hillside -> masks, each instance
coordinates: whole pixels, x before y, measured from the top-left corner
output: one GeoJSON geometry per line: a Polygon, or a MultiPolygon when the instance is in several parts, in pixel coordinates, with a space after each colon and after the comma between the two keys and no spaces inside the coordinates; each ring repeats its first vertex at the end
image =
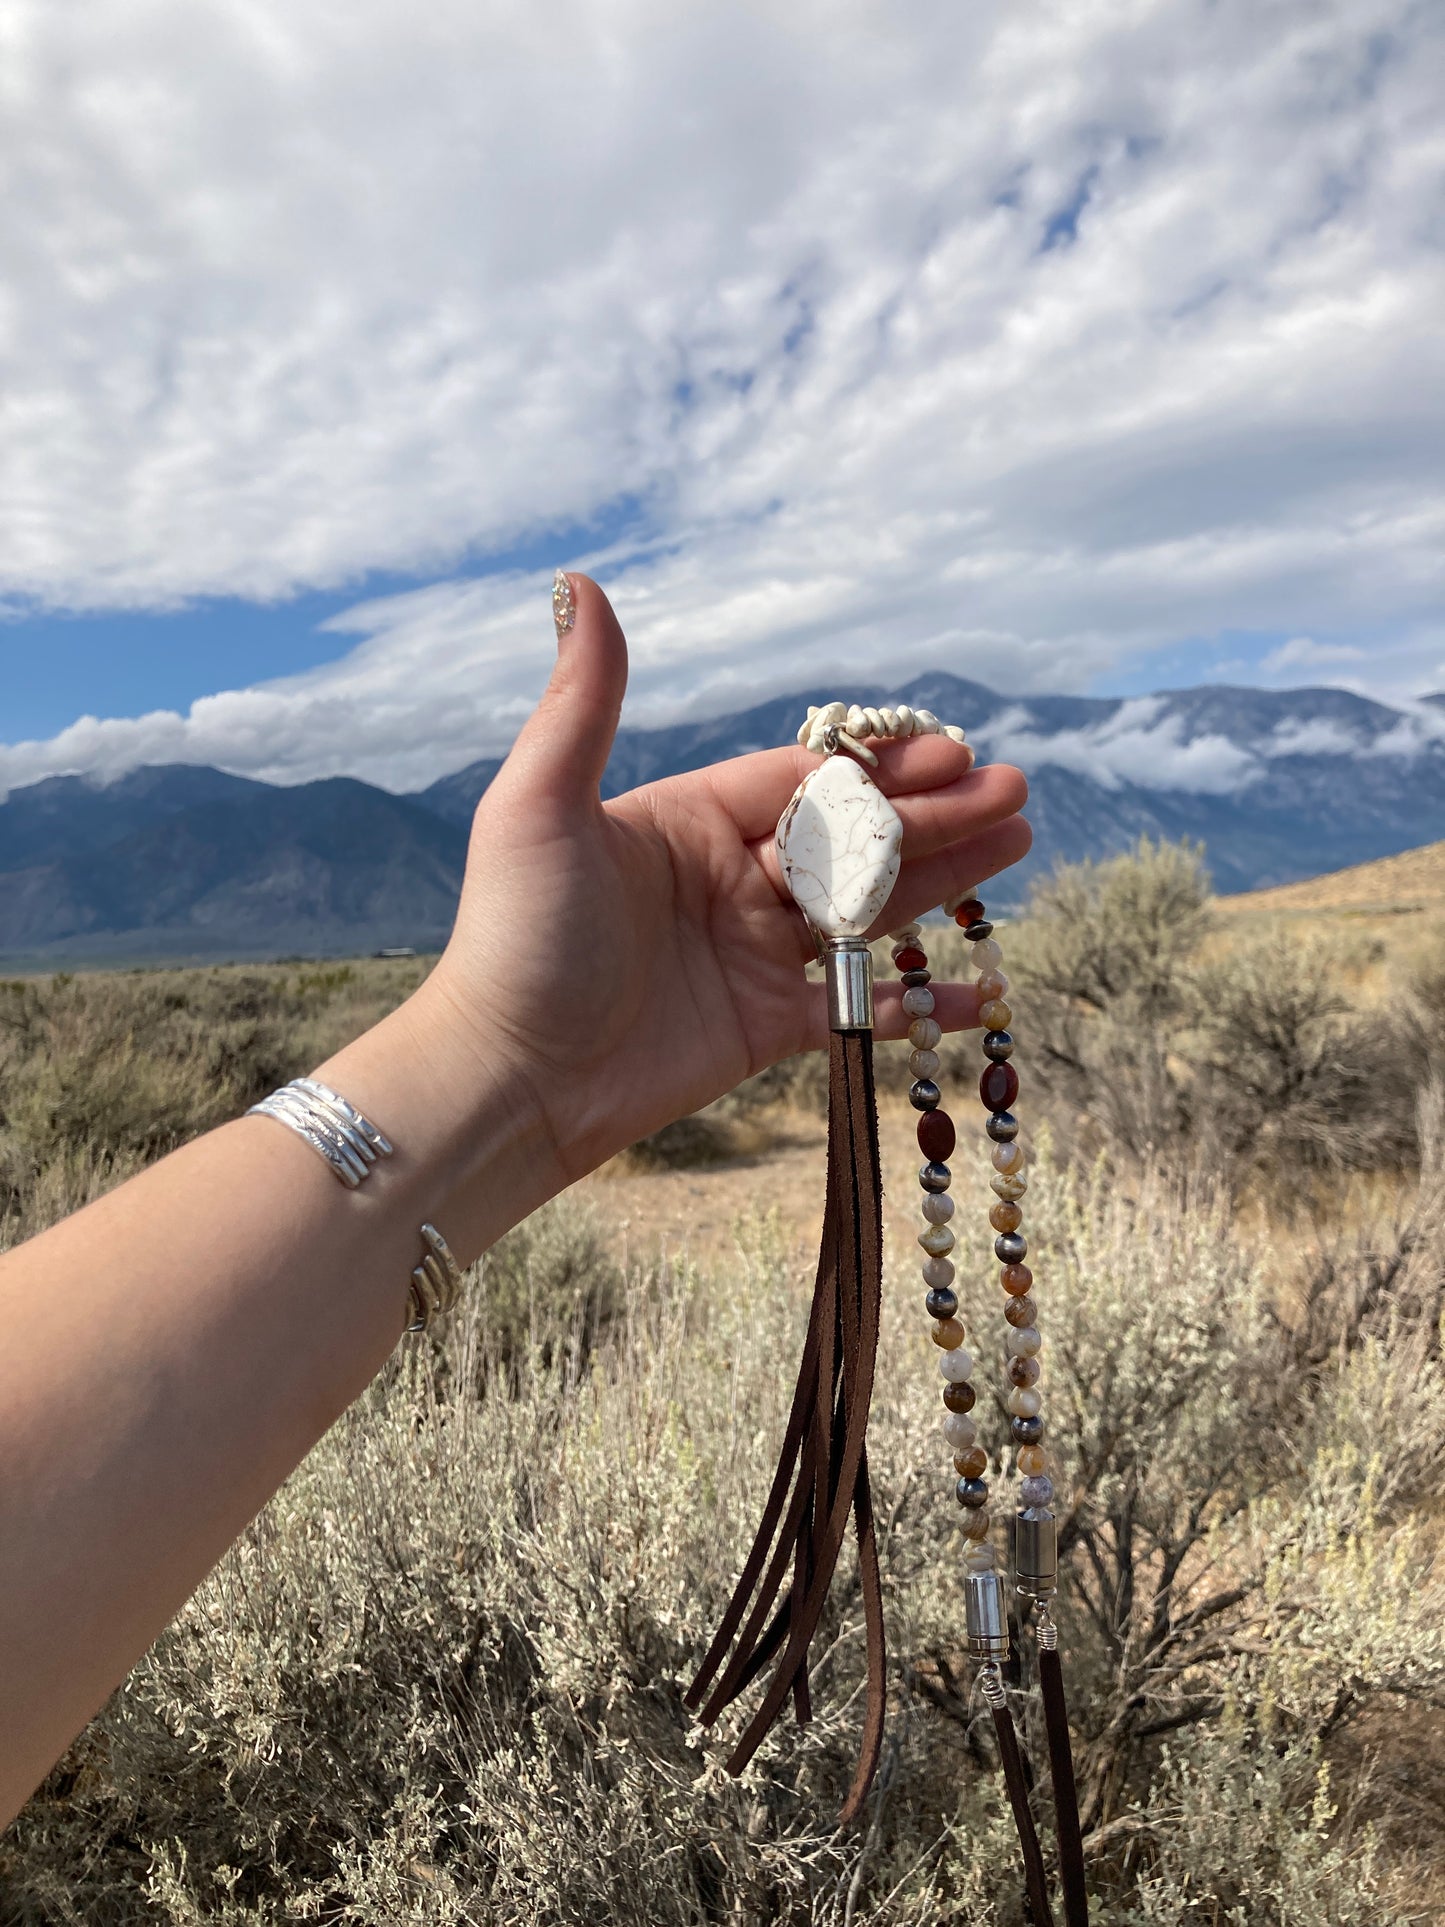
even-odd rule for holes
{"type": "MultiPolygon", "coordinates": [[[[451,924],[472,810],[501,765],[492,754],[405,797],[347,777],[283,788],[210,768],[138,769],[106,784],[81,775],[55,777],[15,791],[0,804],[0,965],[13,969],[66,963],[352,953],[385,946],[437,947],[451,924]]],[[[1018,700],[942,670],[899,685],[854,690],[859,701],[907,701],[963,723],[982,758],[1018,761],[1030,774],[1034,850],[995,893],[1000,909],[1021,903],[1031,881],[1061,861],[1118,853],[1142,835],[1202,842],[1216,887],[1227,895],[1295,888],[1303,880],[1397,856],[1445,833],[1445,713],[1431,700],[1402,710],[1340,690],[1189,689],[1127,699],[1044,695],[1018,700]]],[[[607,795],[738,754],[791,741],[805,706],[832,693],[814,688],[701,722],[619,732],[603,785],[607,795]]],[[[1410,896],[1412,869],[1384,886],[1410,896]]]]}

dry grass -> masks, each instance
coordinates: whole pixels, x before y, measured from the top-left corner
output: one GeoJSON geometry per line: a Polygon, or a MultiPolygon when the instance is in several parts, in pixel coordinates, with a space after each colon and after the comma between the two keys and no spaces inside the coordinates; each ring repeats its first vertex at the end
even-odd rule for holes
{"type": "MultiPolygon", "coordinates": [[[[870,1442],[881,1521],[892,1666],[888,1748],[869,1825],[840,1840],[828,1828],[856,1743],[862,1619],[846,1572],[819,1642],[815,1726],[779,1734],[740,1784],[716,1768],[726,1738],[696,1732],[679,1697],[725,1598],[769,1475],[805,1311],[821,1169],[812,1065],[759,1079],[707,1119],[702,1163],[644,1152],[537,1214],[485,1261],[453,1329],[394,1363],[276,1497],[0,1843],[0,1920],[8,1924],[515,1923],[877,1922],[1017,1927],[1021,1903],[987,1730],[960,1652],[956,1535],[911,1245],[907,1112],[884,1106],[890,1240],[880,1375],[870,1442]],[[661,1227],[699,1230],[694,1252],[659,1256],[661,1227]]],[[[1267,992],[1248,959],[1228,982],[1179,856],[1148,851],[1064,903],[1071,932],[1048,928],[1057,895],[1005,940],[1035,986],[1017,1000],[1036,1173],[1028,1220],[1042,1300],[1067,1584],[1062,1603],[1097,1922],[1110,1927],[1185,1921],[1376,1926],[1426,1917],[1445,1829],[1425,1790],[1445,1773],[1445,1587],[1438,1555],[1440,1474],[1445,1462],[1445,1164],[1431,1046],[1415,1052],[1403,1134],[1365,1128],[1336,1102],[1341,1039],[1357,1015],[1326,974],[1290,978],[1300,1032],[1256,1037],[1288,1124],[1264,1150],[1203,1122],[1220,1077],[1197,986],[1235,1013],[1267,992]],[[1093,900],[1136,958],[1111,989],[1085,967],[1093,900]],[[1137,1129],[1145,1108],[1173,1124],[1149,1150],[1137,1129]]],[[[0,1127],[14,1236],[157,1149],[127,1092],[169,1095],[169,1135],[209,1122],[217,1029],[239,1026],[228,1103],[325,1049],[406,985],[363,966],[345,981],[303,990],[287,972],[197,973],[33,988],[19,1042],[0,1061],[0,1127]],[[45,1055],[108,1056],[107,1038],[133,1041],[65,1107],[45,1055]]],[[[959,1153],[959,1220],[985,1256],[983,1160],[959,1153]]],[[[998,1310],[973,1287],[969,1313],[983,1351],[998,1310]]]]}

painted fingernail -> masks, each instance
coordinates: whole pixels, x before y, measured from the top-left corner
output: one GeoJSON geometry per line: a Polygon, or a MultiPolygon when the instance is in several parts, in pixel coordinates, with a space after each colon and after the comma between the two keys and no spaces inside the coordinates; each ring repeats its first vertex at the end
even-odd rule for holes
{"type": "Polygon", "coordinates": [[[559,568],[555,573],[552,594],[554,620],[559,642],[565,634],[573,628],[575,621],[575,603],[572,585],[569,576],[559,568]]]}

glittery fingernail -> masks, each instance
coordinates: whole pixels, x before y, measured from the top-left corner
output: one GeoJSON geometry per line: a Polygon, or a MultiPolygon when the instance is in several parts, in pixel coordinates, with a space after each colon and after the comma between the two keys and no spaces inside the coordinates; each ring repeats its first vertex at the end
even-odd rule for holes
{"type": "Polygon", "coordinates": [[[576,614],[573,590],[569,576],[559,568],[555,573],[552,594],[554,620],[559,642],[565,634],[573,628],[576,614]]]}

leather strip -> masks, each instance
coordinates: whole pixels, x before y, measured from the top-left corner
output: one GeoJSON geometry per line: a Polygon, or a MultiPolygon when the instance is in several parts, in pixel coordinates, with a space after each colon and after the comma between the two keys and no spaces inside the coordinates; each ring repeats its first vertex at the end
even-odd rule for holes
{"type": "Polygon", "coordinates": [[[1060,1881],[1066,1927],[1087,1927],[1088,1909],[1078,1802],[1061,1665],[1057,1650],[1041,1648],[1037,1656],[1053,1788],[1060,1867],[1060,1881]]]}
{"type": "Polygon", "coordinates": [[[868,1679],[860,1758],[839,1821],[847,1825],[860,1811],[880,1757],[886,1704],[886,1664],[881,1585],[865,1445],[881,1313],[882,1197],[870,1032],[846,1032],[831,1037],[827,1197],[808,1334],[779,1460],[760,1524],[731,1601],[685,1702],[709,1724],[778,1657],[768,1689],[727,1763],[730,1771],[741,1773],[791,1696],[799,1724],[811,1717],[807,1658],[838,1560],[850,1513],[854,1516],[865,1627],[868,1679]],[[778,1598],[791,1565],[791,1584],[778,1598]]]}
{"type": "Polygon", "coordinates": [[[1025,1768],[1010,1709],[1005,1704],[991,1707],[1001,1758],[1004,1778],[1018,1834],[1024,1866],[1026,1895],[1034,1927],[1055,1927],[1049,1902],[1047,1877],[1041,1848],[1031,1812],[1025,1768]]]}

